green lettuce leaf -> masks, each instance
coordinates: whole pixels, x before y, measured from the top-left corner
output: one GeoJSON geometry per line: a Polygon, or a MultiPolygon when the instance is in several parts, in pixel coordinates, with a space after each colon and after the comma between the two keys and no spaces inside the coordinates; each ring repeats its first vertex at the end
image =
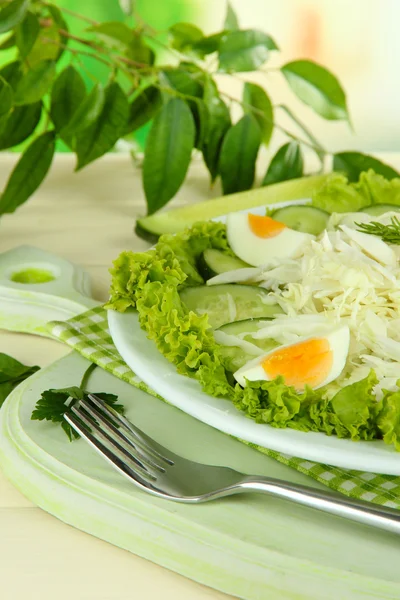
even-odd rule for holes
{"type": "MultiPolygon", "coordinates": [[[[392,392],[386,391],[386,392],[382,400],[382,407],[377,420],[377,425],[383,439],[386,444],[393,444],[398,452],[400,449],[400,391],[392,392]]],[[[400,381],[398,381],[396,385],[400,386],[400,381]]]]}
{"type": "Polygon", "coordinates": [[[381,175],[377,174],[374,171],[370,170],[360,174],[359,182],[356,185],[359,192],[364,197],[369,200],[368,204],[389,204],[400,205],[400,178],[395,178],[389,181],[381,175]]]}
{"type": "Polygon", "coordinates": [[[389,181],[381,175],[377,174],[372,170],[360,174],[359,181],[355,183],[349,183],[347,178],[343,175],[336,173],[331,174],[328,178],[315,193],[312,199],[313,205],[330,213],[356,212],[362,208],[374,204],[389,204],[400,205],[400,178],[395,178],[389,181]]]}
{"type": "Polygon", "coordinates": [[[111,271],[112,277],[111,298],[106,306],[122,312],[130,307],[137,308],[141,327],[146,331],[149,338],[155,341],[158,349],[168,360],[176,365],[179,373],[198,379],[204,388],[211,394],[224,397],[228,397],[232,389],[227,379],[219,348],[214,339],[207,315],[199,316],[187,309],[180,299],[179,290],[186,285],[202,284],[203,280],[196,268],[196,261],[205,249],[212,248],[223,250],[232,254],[226,239],[226,226],[220,223],[206,222],[196,224],[189,230],[175,236],[169,235],[161,236],[154,250],[144,253],[123,252],[114,263],[114,267],[111,271]]]}
{"type": "Polygon", "coordinates": [[[167,284],[179,289],[184,285],[193,285],[205,283],[197,270],[196,262],[204,250],[211,248],[222,250],[233,256],[233,252],[228,245],[225,225],[221,223],[209,222],[196,223],[192,228],[177,235],[166,234],[161,236],[155,248],[144,253],[123,252],[114,262],[114,266],[110,271],[112,276],[111,297],[105,308],[110,308],[123,312],[130,307],[136,308],[137,300],[141,295],[147,283],[156,282],[167,284]]]}
{"type": "Polygon", "coordinates": [[[321,393],[308,388],[302,393],[297,393],[293,387],[285,385],[283,377],[278,377],[273,381],[247,381],[246,387],[242,388],[237,383],[232,400],[236,407],[259,423],[267,423],[278,428],[288,427],[304,431],[319,430],[309,417],[310,406],[319,402],[322,398],[321,393]]]}
{"type": "Polygon", "coordinates": [[[336,212],[338,213],[351,212],[355,212],[371,203],[357,190],[354,184],[349,184],[347,179],[344,175],[333,173],[321,186],[321,188],[313,195],[312,204],[317,207],[330,213],[336,212]]]}
{"type": "Polygon", "coordinates": [[[330,400],[324,400],[311,408],[310,415],[312,420],[316,423],[318,430],[344,438],[350,438],[355,441],[375,439],[378,435],[377,416],[381,409],[381,404],[377,402],[373,389],[378,382],[375,373],[372,369],[367,377],[359,381],[344,387],[330,400]]]}

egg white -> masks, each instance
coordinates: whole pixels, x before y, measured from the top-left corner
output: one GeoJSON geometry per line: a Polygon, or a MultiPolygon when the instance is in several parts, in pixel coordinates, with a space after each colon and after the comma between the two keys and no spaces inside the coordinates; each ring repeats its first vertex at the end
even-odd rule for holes
{"type": "Polygon", "coordinates": [[[229,243],[232,249],[237,256],[249,264],[256,267],[261,266],[272,258],[294,258],[300,255],[304,244],[315,237],[313,235],[293,230],[287,227],[276,235],[271,237],[263,238],[256,235],[251,229],[248,219],[247,213],[232,213],[227,216],[227,235],[229,243]]]}

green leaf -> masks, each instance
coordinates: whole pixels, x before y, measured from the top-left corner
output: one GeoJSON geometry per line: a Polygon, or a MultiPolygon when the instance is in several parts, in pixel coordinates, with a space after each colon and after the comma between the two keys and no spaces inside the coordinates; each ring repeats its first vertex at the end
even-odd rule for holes
{"type": "Polygon", "coordinates": [[[0,383],[4,383],[4,382],[17,379],[21,377],[29,371],[33,369],[38,370],[40,367],[32,367],[26,366],[14,358],[4,353],[0,353],[0,383]]]}
{"type": "Polygon", "coordinates": [[[16,37],[14,32],[8,36],[0,45],[0,51],[14,47],[16,44],[16,37]]]}
{"type": "Polygon", "coordinates": [[[59,74],[52,87],[51,94],[50,114],[56,130],[59,132],[69,123],[72,117],[81,106],[86,96],[86,91],[84,81],[80,74],[74,66],[70,65],[59,74]]]}
{"type": "Polygon", "coordinates": [[[133,100],[130,105],[130,112],[127,124],[124,133],[124,136],[138,129],[152,119],[160,107],[161,105],[161,93],[157,87],[151,85],[139,92],[139,93],[133,100]]]}
{"type": "Polygon", "coordinates": [[[0,72],[0,76],[7,81],[7,82],[12,88],[15,93],[15,91],[17,86],[23,75],[22,63],[18,60],[12,62],[7,64],[1,68],[0,72]]]}
{"type": "Polygon", "coordinates": [[[231,4],[228,0],[227,5],[227,12],[224,24],[224,29],[227,30],[231,31],[239,29],[239,25],[237,16],[231,4]]]}
{"type": "Polygon", "coordinates": [[[191,48],[194,43],[198,41],[204,37],[204,35],[200,29],[194,25],[189,23],[181,22],[183,23],[177,23],[170,27],[168,31],[169,32],[170,42],[171,47],[179,51],[184,51],[191,48]]]}
{"type": "Polygon", "coordinates": [[[13,91],[11,87],[4,78],[0,77],[0,118],[2,118],[9,113],[13,105],[13,91]]]}
{"type": "Polygon", "coordinates": [[[55,62],[53,61],[42,61],[33,68],[28,71],[18,82],[15,91],[15,104],[24,105],[34,103],[40,100],[49,89],[55,76],[56,71],[55,62]]]}
{"type": "MultiPolygon", "coordinates": [[[[47,8],[49,12],[53,21],[52,32],[54,27],[54,25],[58,33],[59,37],[59,42],[64,46],[68,46],[69,38],[62,32],[68,32],[69,30],[68,26],[60,10],[57,6],[48,3],[47,8]]],[[[55,60],[58,60],[64,52],[65,48],[58,48],[58,51],[55,57],[55,60]]],[[[54,56],[49,56],[46,58],[52,59],[54,56]]],[[[57,51],[57,46],[55,48],[57,51]]]]}
{"type": "Polygon", "coordinates": [[[64,50],[60,46],[61,43],[65,45],[66,41],[61,36],[59,32],[59,26],[53,23],[48,24],[46,20],[46,27],[42,26],[35,42],[32,48],[26,58],[26,63],[31,70],[44,61],[58,61],[64,50]]]}
{"type": "Polygon", "coordinates": [[[82,135],[78,136],[76,142],[76,151],[78,159],[76,170],[78,170],[112,149],[115,144],[123,134],[129,117],[129,104],[125,94],[117,82],[113,82],[106,87],[105,92],[105,101],[101,112],[98,118],[90,127],[86,128],[82,135]]]}
{"type": "Polygon", "coordinates": [[[16,27],[16,44],[19,50],[20,55],[22,58],[26,58],[30,52],[40,32],[40,26],[38,18],[34,13],[28,12],[22,22],[16,27]]]}
{"type": "Polygon", "coordinates": [[[68,31],[68,27],[66,22],[59,8],[53,4],[48,3],[46,7],[49,12],[54,23],[60,27],[58,28],[64,29],[62,30],[68,31]]]}
{"type": "Polygon", "coordinates": [[[341,120],[349,118],[345,95],[344,91],[336,77],[325,68],[310,60],[299,60],[288,63],[281,67],[281,71],[292,90],[300,100],[309,106],[322,117],[329,120],[341,120]]]}
{"type": "Polygon", "coordinates": [[[187,104],[179,98],[171,98],[163,107],[154,120],[147,139],[143,169],[143,182],[148,208],[148,213],[151,214],[165,205],[176,193],[184,180],[190,161],[195,139],[195,127],[191,111],[187,104]]]}
{"type": "Polygon", "coordinates": [[[12,172],[5,189],[0,199],[0,214],[9,213],[13,212],[31,196],[41,183],[46,175],[51,164],[55,148],[55,133],[52,131],[43,134],[36,138],[23,153],[12,172]]]}
{"type": "Polygon", "coordinates": [[[12,29],[22,21],[27,11],[30,4],[30,0],[14,0],[7,4],[0,12],[0,33],[4,33],[12,29]]]}
{"type": "Polygon", "coordinates": [[[181,68],[177,68],[175,69],[165,70],[160,73],[160,80],[163,84],[168,86],[185,95],[200,98],[204,92],[201,84],[199,78],[203,76],[202,73],[193,73],[181,68]]]}
{"type": "Polygon", "coordinates": [[[116,21],[111,21],[102,23],[89,27],[87,31],[96,33],[108,43],[119,42],[115,45],[120,48],[128,47],[134,38],[133,30],[123,23],[116,21]]]}
{"type": "Polygon", "coordinates": [[[202,152],[204,161],[210,173],[211,181],[214,182],[218,174],[219,155],[224,137],[231,125],[230,111],[219,95],[217,87],[212,79],[207,79],[205,83],[204,92],[204,102],[208,115],[208,120],[206,132],[202,144],[202,152]]]}
{"type": "Polygon", "coordinates": [[[0,123],[0,150],[11,148],[28,138],[35,130],[40,120],[42,109],[42,105],[41,101],[36,103],[24,106],[15,106],[11,113],[6,119],[2,119],[0,123]]]}
{"type": "Polygon", "coordinates": [[[279,149],[272,159],[270,163],[262,183],[262,186],[266,186],[274,183],[302,177],[303,173],[303,158],[300,146],[295,142],[289,142],[280,147],[279,149]]]}
{"type": "Polygon", "coordinates": [[[153,65],[155,60],[155,54],[153,50],[145,43],[141,35],[137,33],[133,35],[133,38],[129,45],[126,55],[128,58],[135,62],[140,66],[147,65],[153,65]]]}
{"type": "Polygon", "coordinates": [[[209,125],[209,113],[205,104],[203,100],[199,100],[195,102],[188,101],[187,102],[191,110],[195,125],[195,139],[194,148],[201,150],[206,139],[209,125]]]}
{"type": "Polygon", "coordinates": [[[358,181],[360,173],[372,169],[377,173],[389,180],[400,177],[400,174],[394,169],[392,167],[369,155],[358,152],[343,152],[334,154],[333,169],[335,171],[343,172],[347,177],[350,183],[358,181]]]}
{"type": "Polygon", "coordinates": [[[199,53],[199,55],[204,56],[218,51],[221,45],[221,41],[225,36],[227,32],[223,31],[221,32],[204,37],[196,42],[192,43],[192,49],[199,53]]]}
{"type": "Polygon", "coordinates": [[[12,357],[4,353],[0,353],[0,407],[11,392],[16,386],[38,370],[40,370],[38,366],[29,367],[24,365],[12,357]]]}
{"type": "Polygon", "coordinates": [[[94,123],[99,117],[103,109],[105,102],[105,89],[101,83],[97,83],[93,87],[91,91],[77,108],[71,119],[66,125],[61,134],[68,136],[82,132],[94,123]]]}
{"type": "Polygon", "coordinates": [[[205,123],[207,116],[206,110],[200,100],[203,95],[203,86],[205,77],[203,72],[195,69],[191,71],[178,67],[179,68],[164,71],[160,75],[160,81],[168,86],[189,97],[198,98],[198,100],[187,98],[186,101],[192,113],[196,128],[195,147],[198,148],[201,142],[201,138],[203,134],[205,123]]]}
{"type": "Polygon", "coordinates": [[[228,73],[233,72],[239,72],[252,71],[257,69],[267,60],[270,50],[277,50],[278,48],[273,39],[264,32],[256,30],[229,31],[222,37],[219,49],[219,71],[228,73]]]}
{"type": "Polygon", "coordinates": [[[249,189],[252,185],[254,180],[257,155],[261,141],[261,133],[257,123],[252,115],[244,115],[234,126],[229,129],[224,138],[220,154],[219,169],[224,194],[228,194],[249,189]]]}
{"type": "Polygon", "coordinates": [[[270,99],[264,89],[257,85],[252,83],[246,82],[244,88],[243,101],[250,106],[245,107],[246,112],[251,112],[255,118],[260,128],[264,144],[268,146],[273,131],[274,123],[273,107],[270,99]]]}

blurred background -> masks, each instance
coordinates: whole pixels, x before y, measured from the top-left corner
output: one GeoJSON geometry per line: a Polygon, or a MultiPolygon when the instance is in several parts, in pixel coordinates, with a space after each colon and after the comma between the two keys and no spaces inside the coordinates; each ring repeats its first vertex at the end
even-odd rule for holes
{"type": "MultiPolygon", "coordinates": [[[[241,27],[262,29],[273,37],[281,49],[281,53],[274,53],[267,65],[266,71],[255,76],[247,73],[233,76],[218,76],[218,83],[222,90],[240,98],[244,80],[255,80],[266,88],[274,101],[288,103],[330,151],[355,149],[373,152],[400,150],[400,117],[398,107],[400,92],[400,71],[398,67],[400,52],[400,37],[397,30],[400,17],[400,0],[230,0],[238,16],[241,27]],[[278,72],[269,72],[275,66],[300,58],[308,58],[320,63],[332,71],[338,78],[346,91],[354,131],[344,123],[323,121],[294,97],[278,72]]],[[[135,7],[143,21],[160,31],[166,31],[172,24],[182,21],[195,23],[208,34],[222,29],[227,7],[225,0],[135,0],[135,7]]],[[[123,7],[129,0],[59,0],[58,4],[96,20],[124,20],[123,7]]],[[[102,79],[102,65],[83,57],[87,71],[102,79]]],[[[82,32],[86,24],[65,14],[71,32],[82,32]]],[[[139,147],[144,147],[148,125],[134,135],[139,147]]],[[[158,62],[170,60],[161,45],[155,49],[158,62]]],[[[283,142],[277,134],[273,137],[271,151],[283,142]]],[[[2,52],[1,59],[3,63],[8,62],[7,52],[2,52]]],[[[280,123],[286,124],[284,114],[280,123]]]]}
{"type": "MultiPolygon", "coordinates": [[[[274,100],[288,102],[330,150],[355,149],[366,151],[400,151],[400,113],[399,108],[400,86],[400,37],[398,33],[398,24],[400,17],[400,1],[394,0],[230,0],[238,15],[242,26],[260,28],[271,34],[281,48],[281,53],[273,58],[269,66],[301,58],[308,58],[320,63],[332,71],[340,80],[346,92],[354,130],[354,134],[343,122],[330,123],[320,119],[309,109],[296,100],[278,74],[271,74],[257,81],[266,87],[274,100]]],[[[214,30],[223,20],[226,7],[224,0],[200,0],[189,2],[205,29],[214,30]]]]}

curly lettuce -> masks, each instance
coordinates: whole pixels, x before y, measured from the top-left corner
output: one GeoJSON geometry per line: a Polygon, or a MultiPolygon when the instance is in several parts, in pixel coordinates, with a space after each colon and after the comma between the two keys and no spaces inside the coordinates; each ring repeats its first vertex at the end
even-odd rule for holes
{"type": "Polygon", "coordinates": [[[196,267],[199,256],[206,248],[215,248],[232,254],[227,241],[225,224],[201,221],[181,234],[162,236],[154,249],[144,253],[123,252],[117,259],[111,271],[112,276],[111,297],[106,307],[122,312],[132,309],[137,309],[141,326],[163,355],[175,365],[180,374],[196,379],[206,393],[229,400],[242,412],[259,423],[265,423],[275,427],[318,432],[354,440],[382,439],[400,450],[400,392],[387,392],[381,402],[377,402],[374,391],[378,380],[372,370],[367,377],[341,389],[330,399],[325,396],[324,389],[314,390],[307,388],[301,393],[286,384],[281,376],[272,381],[248,381],[244,388],[235,382],[225,363],[226,359],[221,346],[216,343],[206,315],[199,316],[189,310],[180,298],[180,290],[186,286],[202,284],[203,280],[196,267]]]}
{"type": "Polygon", "coordinates": [[[389,180],[371,170],[361,173],[358,182],[353,183],[349,183],[347,177],[338,173],[332,173],[314,194],[312,200],[313,205],[330,213],[356,212],[364,207],[375,204],[387,204],[400,205],[400,178],[396,178],[389,180]]]}
{"type": "MultiPolygon", "coordinates": [[[[396,450],[400,452],[400,391],[393,392],[389,391],[386,391],[381,403],[382,407],[377,419],[378,427],[385,443],[390,445],[394,445],[396,450]]],[[[400,388],[400,379],[397,384],[400,388]]]]}

